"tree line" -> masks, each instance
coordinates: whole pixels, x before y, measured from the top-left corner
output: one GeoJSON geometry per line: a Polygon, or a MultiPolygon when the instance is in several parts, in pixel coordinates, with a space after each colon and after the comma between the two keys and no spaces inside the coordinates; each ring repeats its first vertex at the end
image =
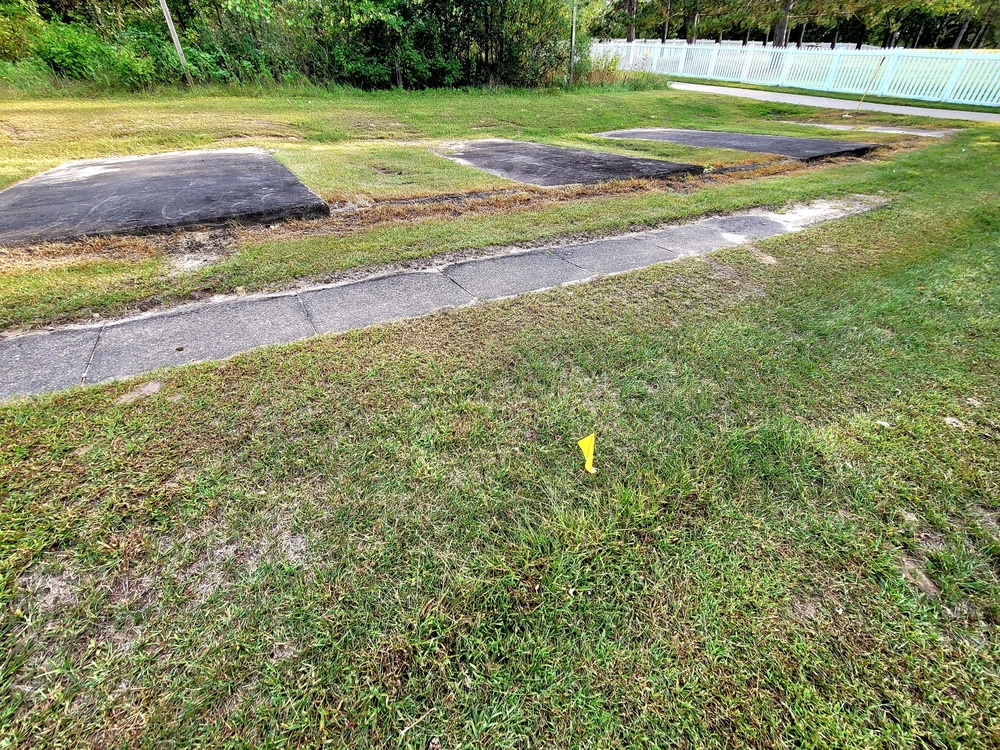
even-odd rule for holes
{"type": "MultiPolygon", "coordinates": [[[[167,0],[192,77],[201,82],[303,82],[343,84],[367,88],[499,85],[531,86],[545,82],[566,64],[569,15],[564,0],[167,0]]],[[[0,0],[0,60],[23,68],[42,65],[59,76],[131,88],[182,81],[184,72],[173,48],[158,0],[0,0]]]]}
{"type": "Polygon", "coordinates": [[[887,47],[904,46],[914,48],[972,48],[995,47],[1000,40],[1000,0],[644,0],[613,0],[609,2],[592,2],[587,5],[588,31],[600,38],[685,39],[692,43],[699,39],[758,41],[775,46],[853,42],[859,47],[866,44],[887,47]]]}
{"type": "MultiPolygon", "coordinates": [[[[569,54],[570,21],[574,0],[167,0],[187,63],[186,71],[174,50],[158,0],[0,0],[0,82],[43,76],[76,79],[111,88],[133,89],[180,82],[187,75],[200,82],[341,84],[369,88],[503,85],[532,86],[564,80],[569,54]]],[[[586,70],[589,38],[740,39],[775,45],[850,42],[888,46],[961,47],[996,46],[1000,19],[1000,0],[601,0],[579,0],[578,71],[586,70]]]]}

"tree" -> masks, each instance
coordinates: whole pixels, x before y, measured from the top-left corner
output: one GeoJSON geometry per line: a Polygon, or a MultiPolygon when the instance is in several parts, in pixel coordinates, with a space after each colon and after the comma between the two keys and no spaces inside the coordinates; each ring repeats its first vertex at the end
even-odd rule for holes
{"type": "Polygon", "coordinates": [[[779,16],[775,28],[773,45],[776,47],[783,47],[787,46],[788,36],[788,28],[789,18],[795,4],[794,0],[782,0],[779,12],[779,16]]]}

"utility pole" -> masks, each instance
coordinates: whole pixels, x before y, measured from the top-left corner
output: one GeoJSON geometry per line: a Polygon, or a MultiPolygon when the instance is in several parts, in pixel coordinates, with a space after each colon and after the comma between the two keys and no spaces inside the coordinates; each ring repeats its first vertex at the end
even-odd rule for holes
{"type": "Polygon", "coordinates": [[[187,83],[190,87],[194,85],[185,57],[168,8],[166,0],[159,0],[160,6],[169,30],[176,51],[183,68],[187,83]]]}
{"type": "Polygon", "coordinates": [[[569,63],[569,84],[572,88],[574,81],[574,68],[575,46],[576,33],[577,13],[577,2],[574,0],[572,11],[571,38],[571,43],[569,63]]]}

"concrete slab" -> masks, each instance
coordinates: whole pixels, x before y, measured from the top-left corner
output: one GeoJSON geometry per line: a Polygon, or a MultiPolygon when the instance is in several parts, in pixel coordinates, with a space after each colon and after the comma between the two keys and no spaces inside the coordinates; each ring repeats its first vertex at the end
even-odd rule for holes
{"type": "Polygon", "coordinates": [[[265,151],[253,147],[212,151],[188,151],[147,156],[98,159],[68,163],[6,189],[0,192],[0,246],[74,239],[79,237],[113,234],[140,234],[229,221],[264,221],[329,215],[329,206],[265,151]]]}
{"type": "Polygon", "coordinates": [[[657,243],[665,250],[673,251],[680,257],[703,254],[720,248],[733,246],[745,241],[744,237],[726,233],[706,220],[702,220],[692,224],[681,225],[662,231],[657,237],[657,243]]]}
{"type": "Polygon", "coordinates": [[[665,249],[656,242],[658,232],[640,235],[626,236],[554,249],[553,252],[567,261],[592,273],[610,274],[622,272],[676,259],[678,255],[677,251],[665,249]]]}
{"type": "Polygon", "coordinates": [[[646,267],[690,255],[698,255],[726,247],[731,247],[749,240],[763,239],[795,231],[790,222],[776,220],[777,214],[766,215],[748,213],[707,219],[691,224],[573,245],[554,249],[553,252],[573,264],[593,273],[612,274],[646,267]]]}
{"type": "Polygon", "coordinates": [[[629,139],[667,142],[699,147],[731,149],[751,152],[776,154],[804,161],[838,156],[863,155],[875,148],[875,144],[857,142],[782,136],[760,135],[740,133],[660,128],[610,131],[596,135],[613,139],[629,139]]]}
{"type": "Polygon", "coordinates": [[[432,272],[415,272],[298,292],[189,305],[166,313],[143,316],[99,327],[71,328],[52,333],[22,335],[0,341],[0,398],[41,393],[80,384],[127,377],[163,367],[223,358],[264,345],[289,342],[320,332],[337,332],[416,315],[473,301],[538,291],[601,273],[615,273],[744,243],[756,238],[798,231],[830,220],[857,214],[883,204],[869,196],[798,204],[781,213],[754,211],[602,240],[457,263],[432,272]]]}
{"type": "Polygon", "coordinates": [[[367,326],[382,322],[425,314],[438,309],[466,304],[473,300],[472,296],[439,271],[398,275],[303,293],[300,298],[318,332],[339,332],[367,326]]]}
{"type": "Polygon", "coordinates": [[[498,139],[491,139],[472,142],[453,147],[447,158],[511,180],[542,187],[598,182],[616,179],[653,178],[685,174],[700,174],[703,167],[655,159],[631,157],[623,155],[498,139]]]}
{"type": "Polygon", "coordinates": [[[296,295],[276,297],[237,300],[180,310],[167,314],[143,317],[106,325],[98,342],[85,381],[90,384],[125,377],[154,369],[206,360],[224,359],[239,352],[266,345],[290,342],[316,333],[296,295]]]}
{"type": "Polygon", "coordinates": [[[738,235],[750,239],[762,239],[786,233],[788,229],[785,224],[762,215],[746,214],[735,215],[708,219],[703,222],[705,226],[715,228],[722,232],[732,235],[738,235]]]}
{"type": "Polygon", "coordinates": [[[444,269],[445,274],[474,296],[483,299],[495,299],[556,286],[588,277],[589,272],[569,263],[551,252],[537,251],[522,254],[470,261],[450,266],[444,269]]]}
{"type": "Polygon", "coordinates": [[[67,329],[58,331],[25,335],[0,341],[0,399],[66,388],[81,384],[100,331],[99,326],[85,329],[67,329]]]}

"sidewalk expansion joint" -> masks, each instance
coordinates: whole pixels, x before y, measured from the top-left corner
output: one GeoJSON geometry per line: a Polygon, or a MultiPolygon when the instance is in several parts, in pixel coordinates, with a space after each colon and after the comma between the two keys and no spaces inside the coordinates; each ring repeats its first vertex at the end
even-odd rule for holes
{"type": "Polygon", "coordinates": [[[85,367],[81,379],[80,385],[86,385],[87,383],[86,379],[88,374],[105,328],[107,324],[106,322],[102,322],[98,330],[97,336],[92,347],[85,367]]]}

